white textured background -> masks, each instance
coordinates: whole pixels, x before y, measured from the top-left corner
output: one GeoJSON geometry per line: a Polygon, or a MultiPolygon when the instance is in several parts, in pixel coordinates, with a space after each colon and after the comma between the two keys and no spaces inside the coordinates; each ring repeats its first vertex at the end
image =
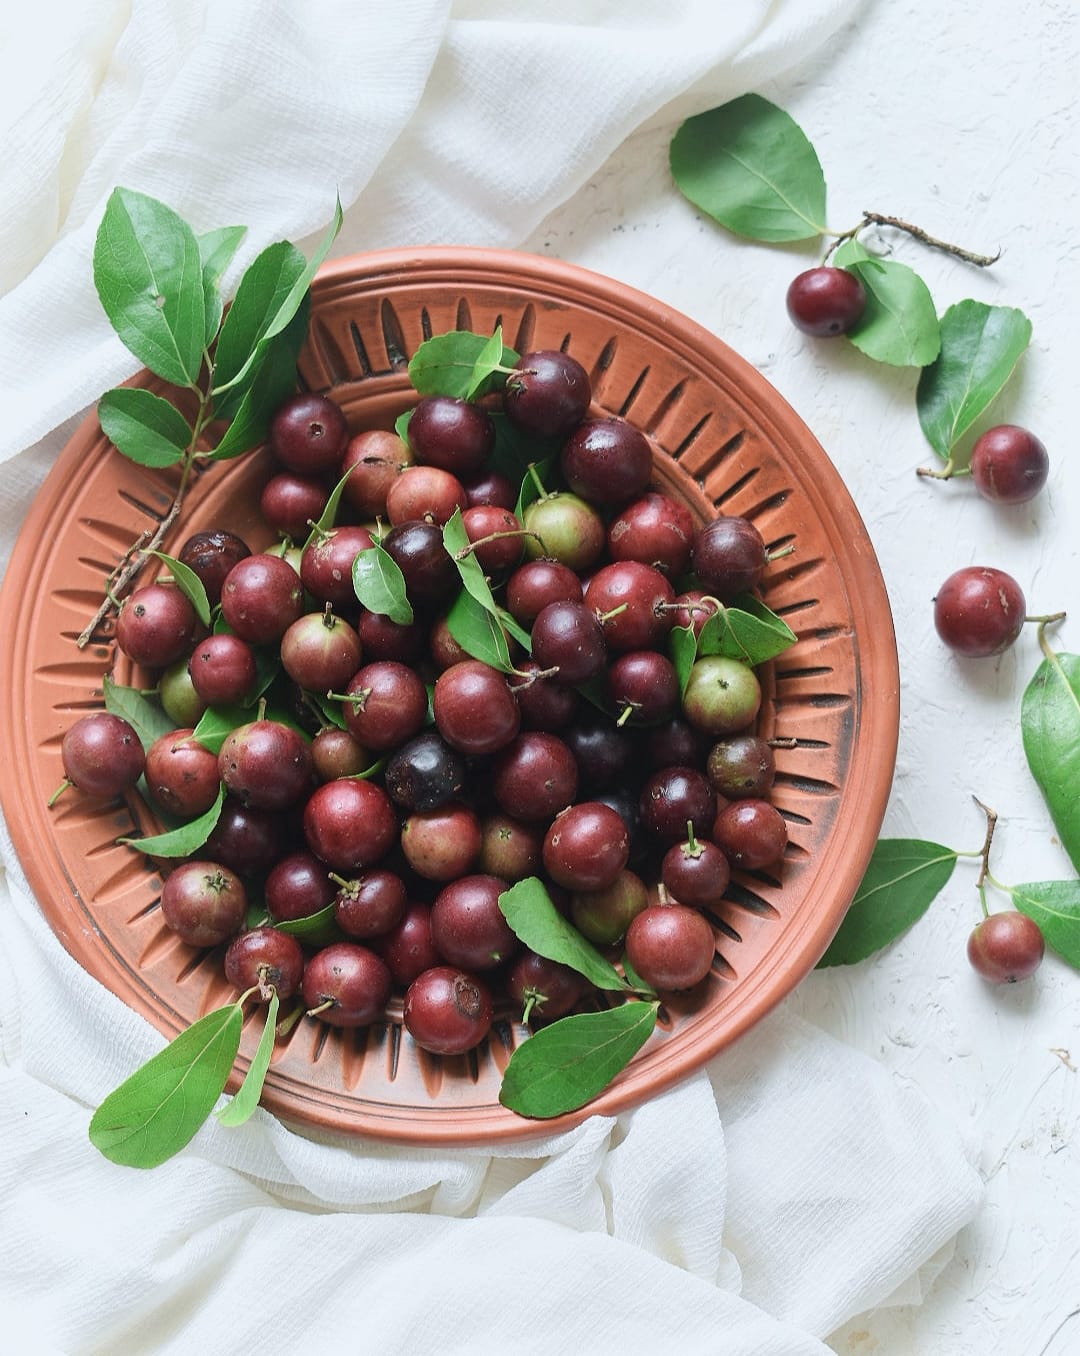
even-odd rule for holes
{"type": "MultiPolygon", "coordinates": [[[[811,427],[842,473],[869,527],[892,600],[901,662],[903,716],[897,776],[884,830],[890,835],[932,838],[962,850],[979,848],[985,823],[970,799],[976,793],[1001,813],[992,866],[1009,883],[1074,876],[1024,761],[1019,728],[1020,698],[1040,659],[1033,626],[999,661],[960,660],[947,653],[933,631],[931,599],[948,573],[970,563],[997,565],[1018,578],[1032,612],[1072,610],[1056,637],[1060,649],[1080,650],[1080,580],[1077,569],[1080,469],[1075,463],[1077,314],[1080,303],[1080,23],[1071,0],[870,1],[830,50],[792,79],[760,90],[793,113],[817,148],[829,186],[829,225],[845,229],[867,209],[896,214],[976,250],[1004,250],[999,265],[985,274],[890,233],[886,243],[925,278],[940,309],[965,297],[1022,307],[1034,322],[1034,343],[987,421],[1024,423],[1042,436],[1054,461],[1048,490],[1029,504],[1006,510],[979,499],[970,482],[926,483],[914,471],[934,459],[916,420],[916,372],[873,365],[844,341],[807,340],[787,323],[783,296],[791,276],[819,260],[816,247],[765,247],[733,239],[675,194],[666,171],[670,123],[640,132],[525,245],[594,268],[657,295],[714,331],[765,373],[811,427]]],[[[1031,983],[994,990],[975,977],[965,958],[966,936],[979,917],[975,864],[962,861],[925,920],[877,958],[846,970],[814,973],[791,1000],[797,1009],[927,1091],[972,1138],[987,1185],[986,1203],[922,1305],[877,1312],[849,1325],[831,1341],[842,1356],[1063,1356],[1080,1351],[1080,1092],[1080,975],[1051,956],[1031,983]]]]}

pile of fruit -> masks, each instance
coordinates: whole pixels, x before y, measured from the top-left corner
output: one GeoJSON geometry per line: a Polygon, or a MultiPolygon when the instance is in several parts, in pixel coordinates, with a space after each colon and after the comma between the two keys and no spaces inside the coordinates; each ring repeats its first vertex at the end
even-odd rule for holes
{"type": "Polygon", "coordinates": [[[226,526],[196,534],[121,603],[116,643],[134,664],[158,676],[157,700],[171,728],[150,742],[113,711],[83,717],[66,734],[62,750],[66,779],[86,795],[117,796],[139,784],[170,830],[134,847],[172,863],[160,895],[163,920],[190,946],[221,949],[229,981],[264,998],[302,996],[300,1013],[340,1028],[386,1020],[396,985],[407,1030],[422,1049],[457,1055],[483,1042],[498,1007],[543,1024],[599,999],[583,974],[523,945],[504,902],[515,884],[529,880],[581,936],[622,967],[634,992],[687,990],[710,974],[716,950],[709,912],[721,904],[732,870],[776,869],[787,848],[787,823],[768,798],[774,772],[772,748],[753,731],[762,696],[754,665],[795,640],[756,595],[771,556],[751,521],[725,515],[698,526],[684,503],[655,490],[651,443],[625,419],[591,416],[589,375],[568,353],[540,350],[523,356],[479,399],[426,394],[394,430],[351,432],[341,408],[327,395],[297,394],[276,412],[268,443],[277,466],[262,491],[261,514],[280,544],[256,553],[226,526]],[[537,451],[519,484],[498,468],[496,425],[537,451]],[[768,635],[765,650],[741,639],[740,624],[768,635]]]}

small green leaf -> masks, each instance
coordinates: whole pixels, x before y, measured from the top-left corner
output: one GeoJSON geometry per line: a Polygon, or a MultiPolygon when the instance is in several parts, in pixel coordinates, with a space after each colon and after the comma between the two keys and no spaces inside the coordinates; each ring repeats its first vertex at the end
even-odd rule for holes
{"type": "MultiPolygon", "coordinates": [[[[409,377],[419,396],[440,395],[466,400],[483,356],[493,341],[486,336],[468,331],[452,331],[432,337],[421,344],[409,363],[409,377]]],[[[519,355],[503,344],[501,366],[512,367],[519,355]]]]}
{"type": "Polygon", "coordinates": [[[268,343],[258,363],[252,367],[246,379],[226,395],[239,399],[228,428],[211,454],[210,459],[216,461],[229,460],[263,443],[266,439],[270,422],[275,411],[296,389],[296,373],[297,356],[306,336],[310,312],[310,296],[305,296],[286,329],[268,343]]]}
{"type": "Polygon", "coordinates": [[[530,462],[523,474],[514,514],[520,522],[524,522],[524,515],[527,508],[542,497],[547,492],[559,463],[559,453],[554,453],[539,462],[530,462]]]}
{"type": "Polygon", "coordinates": [[[304,549],[314,544],[323,536],[329,533],[335,527],[341,501],[346,484],[352,473],[351,467],[335,485],[328,498],[325,508],[310,533],[304,545],[304,549]]]}
{"type": "Polygon", "coordinates": [[[1080,656],[1064,653],[1057,653],[1042,662],[1024,693],[1021,710],[1021,727],[1024,748],[1030,770],[1046,802],[1059,837],[1076,870],[1080,873],[1080,656]]]}
{"type": "Polygon", "coordinates": [[[106,710],[128,721],[135,730],[146,753],[158,738],[172,732],[176,727],[175,722],[165,713],[156,700],[146,696],[138,689],[117,684],[106,674],[103,679],[103,691],[106,710]]]}
{"type": "Polygon", "coordinates": [[[204,584],[198,575],[189,567],[180,561],[160,551],[149,552],[164,563],[169,570],[177,586],[192,604],[200,621],[205,626],[210,626],[211,610],[204,584]]]}
{"type": "Polygon", "coordinates": [[[223,306],[221,291],[222,279],[247,231],[247,226],[233,226],[216,229],[198,236],[197,240],[202,266],[205,307],[205,321],[204,342],[208,348],[217,333],[221,321],[223,306]]]}
{"type": "Polygon", "coordinates": [[[504,607],[496,606],[496,616],[505,632],[512,638],[518,642],[526,652],[531,655],[532,649],[531,636],[504,607]]]}
{"type": "Polygon", "coordinates": [[[626,985],[615,969],[601,954],[556,908],[543,882],[535,876],[519,881],[499,897],[499,908],[515,935],[537,954],[571,967],[601,989],[625,991],[626,985]]]}
{"type": "Polygon", "coordinates": [[[335,905],[332,903],[314,914],[301,918],[275,922],[274,926],[280,931],[294,936],[308,944],[319,947],[343,940],[344,936],[337,923],[335,905]]]}
{"type": "Polygon", "coordinates": [[[941,351],[936,361],[921,374],[917,391],[917,407],[920,424],[933,449],[947,461],[954,447],[1004,387],[1031,338],[1031,321],[1018,309],[990,305],[969,299],[950,307],[941,318],[941,351]]]}
{"type": "Polygon", "coordinates": [[[621,963],[627,984],[637,993],[650,997],[656,997],[655,990],[643,980],[633,967],[628,955],[624,952],[621,963]]]}
{"type": "Polygon", "coordinates": [[[205,711],[195,727],[192,736],[212,753],[217,754],[229,733],[233,730],[250,722],[252,717],[250,709],[237,705],[225,707],[210,707],[205,711]]]}
{"type": "Polygon", "coordinates": [[[476,357],[468,388],[464,397],[466,401],[473,401],[505,384],[506,373],[503,361],[504,349],[501,324],[499,325],[476,357]]]}
{"type": "Polygon", "coordinates": [[[1011,891],[1015,907],[1038,923],[1047,945],[1073,967],[1080,970],[1080,880],[1029,883],[1013,887],[1011,891]]]}
{"type": "Polygon", "coordinates": [[[408,428],[414,412],[414,408],[410,408],[402,413],[396,418],[394,426],[396,435],[408,446],[409,445],[408,434],[408,428]]]}
{"type": "Polygon", "coordinates": [[[183,416],[169,401],[143,388],[121,388],[107,391],[99,400],[98,415],[103,432],[121,453],[137,464],[149,467],[166,467],[182,461],[191,441],[192,431],[183,416]]]}
{"type": "Polygon", "coordinates": [[[697,657],[698,642],[692,625],[687,627],[674,627],[669,634],[668,645],[669,655],[678,677],[681,695],[685,692],[692,669],[697,657]]]}
{"type": "Polygon", "coordinates": [[[866,306],[859,320],[846,337],[869,358],[892,365],[925,367],[937,358],[941,344],[939,322],[930,292],[921,278],[906,265],[871,255],[853,238],[837,249],[834,264],[846,269],[859,279],[866,293],[866,306]]]}
{"type": "Polygon", "coordinates": [[[768,242],[795,241],[819,236],[825,229],[826,185],[818,157],[808,138],[786,112],[756,94],[747,94],[722,106],[692,117],[681,125],[670,146],[670,166],[676,185],[689,200],[736,235],[768,242]]]}
{"type": "Polygon", "coordinates": [[[121,340],[142,363],[159,376],[178,386],[195,385],[204,360],[205,310],[202,265],[198,242],[189,225],[165,204],[149,196],[119,187],[111,193],[96,237],[93,263],[94,281],[103,308],[121,340]]]}
{"type": "Polygon", "coordinates": [[[936,843],[910,839],[880,839],[876,845],[866,872],[844,919],[829,947],[818,963],[819,968],[858,962],[901,935],[923,915],[951,877],[958,855],[954,850],[936,843]]]}
{"type": "Polygon", "coordinates": [[[258,1047],[240,1088],[230,1101],[215,1114],[223,1126],[232,1127],[242,1124],[250,1118],[258,1104],[269,1067],[275,1041],[275,1031],[279,1005],[276,989],[271,995],[264,1026],[258,1047]]]}
{"type": "Polygon", "coordinates": [[[461,554],[468,551],[470,540],[463,523],[460,506],[442,528],[444,546],[458,571],[464,586],[476,601],[498,621],[500,609],[496,603],[486,577],[474,553],[461,554]]]}
{"type": "Polygon", "coordinates": [[[270,342],[289,326],[305,297],[315,274],[327,255],[341,227],[343,216],[341,204],[338,199],[331,222],[311,260],[297,273],[296,260],[303,264],[303,255],[286,241],[270,246],[258,256],[242,279],[235,300],[221,331],[216,357],[214,394],[218,395],[240,383],[255,364],[261,360],[270,342]],[[240,318],[232,321],[246,281],[252,273],[254,280],[249,284],[240,318]],[[236,326],[226,342],[226,332],[231,325],[236,326]]]}
{"type": "Polygon", "coordinates": [[[202,815],[168,832],[140,839],[123,837],[117,840],[152,857],[165,858],[185,857],[193,853],[207,841],[219,820],[225,796],[225,788],[223,783],[212,807],[202,815]]]}
{"type": "Polygon", "coordinates": [[[353,564],[353,586],[357,597],[364,607],[402,625],[410,624],[415,617],[407,596],[404,577],[398,564],[380,544],[359,552],[353,564]]]}
{"type": "Polygon", "coordinates": [[[580,1014],[561,1019],[536,1032],[515,1051],[504,1073],[499,1100],[503,1106],[529,1117],[550,1118],[579,1108],[597,1096],[629,1063],[654,1031],[659,1003],[632,1001],[602,1012],[580,1014]]]}
{"type": "Polygon", "coordinates": [[[505,673],[513,672],[506,634],[498,617],[481,604],[467,589],[463,589],[446,615],[446,622],[452,636],[469,655],[505,673]]]}
{"type": "Polygon", "coordinates": [[[208,1117],[225,1086],[238,1052],[243,1020],[240,1005],[234,1003],[203,1016],[114,1090],[95,1112],[89,1127],[90,1140],[108,1160],[125,1166],[148,1168],[161,1164],[185,1147],[208,1117]]]}
{"type": "Polygon", "coordinates": [[[700,632],[697,649],[698,656],[719,655],[736,659],[755,667],[778,655],[797,642],[797,636],[786,623],[763,603],[748,594],[738,600],[738,606],[724,607],[717,602],[717,612],[708,618],[700,632]]]}

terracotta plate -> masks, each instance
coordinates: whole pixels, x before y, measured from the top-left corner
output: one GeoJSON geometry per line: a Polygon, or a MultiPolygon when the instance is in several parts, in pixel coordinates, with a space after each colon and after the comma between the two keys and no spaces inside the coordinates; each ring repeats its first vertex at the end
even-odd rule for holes
{"type": "MultiPolygon", "coordinates": [[[[387,426],[410,402],[407,360],[425,337],[457,327],[490,332],[499,321],[515,349],[568,347],[591,373],[597,406],[632,419],[656,443],[657,482],[685,498],[701,519],[717,508],[752,518],[771,547],[795,547],[769,568],[763,595],[799,634],[798,644],[764,671],[763,733],[797,741],[779,753],[774,800],[788,821],[791,843],[780,871],[740,876],[714,918],[718,948],[713,972],[693,999],[667,1003],[658,1030],[622,1076],[591,1107],[555,1122],[529,1122],[498,1106],[500,1075],[525,1030],[502,1013],[489,1040],[471,1055],[441,1060],[418,1050],[396,1022],[343,1034],[306,1019],[277,1047],[263,1102],[282,1118],[385,1139],[427,1144],[507,1140],[567,1127],[591,1112],[613,1114],[672,1084],[748,1029],[806,974],[827,946],[863,873],[878,832],[892,778],[898,726],[898,673],[889,606],[870,542],[852,501],[823,450],[773,388],[718,339],[655,300],[605,278],[556,261],[513,253],[419,248],[340,260],[324,268],[313,287],[312,327],[300,372],[309,388],[332,389],[355,428],[387,426]]],[[[68,445],[42,490],[20,536],[3,588],[0,645],[5,673],[3,810],[37,898],[63,944],[88,970],[169,1036],[231,996],[217,952],[194,952],[163,927],[157,903],[161,878],[149,863],[114,840],[151,826],[142,803],[92,805],[71,794],[49,812],[45,801],[61,779],[60,738],[77,715],[102,706],[102,675],[139,680],[105,633],[81,653],[73,642],[100,601],[102,581],[134,537],[163,514],[173,491],[172,472],[145,472],[110,450],[91,416],[68,445]]],[[[256,499],[269,467],[262,453],[208,470],[193,486],[173,550],[194,530],[226,525],[262,545],[256,499]]],[[[257,1023],[248,1021],[236,1083],[254,1050],[257,1023]]]]}

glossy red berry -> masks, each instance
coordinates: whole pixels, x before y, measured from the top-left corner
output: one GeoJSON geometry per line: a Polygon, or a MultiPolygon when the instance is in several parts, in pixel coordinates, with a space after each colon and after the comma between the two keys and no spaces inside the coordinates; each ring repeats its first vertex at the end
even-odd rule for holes
{"type": "Polygon", "coordinates": [[[947,578],[934,599],[934,624],[940,637],[950,648],[967,657],[987,657],[1001,653],[1012,645],[1019,635],[1026,617],[1026,600],[1017,582],[1008,574],[995,568],[972,566],[958,570],[947,578]]]}
{"type": "Polygon", "coordinates": [[[990,915],[977,925],[969,937],[967,948],[968,958],[974,969],[985,979],[992,983],[1011,983],[1030,977],[1039,967],[1045,953],[1045,941],[1039,925],[1029,917],[1014,910],[990,915]]]}
{"type": "Polygon", "coordinates": [[[786,300],[789,317],[799,330],[817,337],[831,337],[846,333],[852,329],[861,317],[866,303],[865,290],[855,274],[845,269],[827,266],[821,266],[805,271],[797,276],[789,286],[786,300]]]}
{"type": "Polygon", "coordinates": [[[972,450],[970,466],[973,480],[977,489],[985,498],[1000,503],[1015,504],[1027,501],[1036,495],[1045,484],[1049,473],[1049,458],[1044,444],[1030,431],[1014,425],[999,425],[988,430],[979,437],[972,450]]]}

